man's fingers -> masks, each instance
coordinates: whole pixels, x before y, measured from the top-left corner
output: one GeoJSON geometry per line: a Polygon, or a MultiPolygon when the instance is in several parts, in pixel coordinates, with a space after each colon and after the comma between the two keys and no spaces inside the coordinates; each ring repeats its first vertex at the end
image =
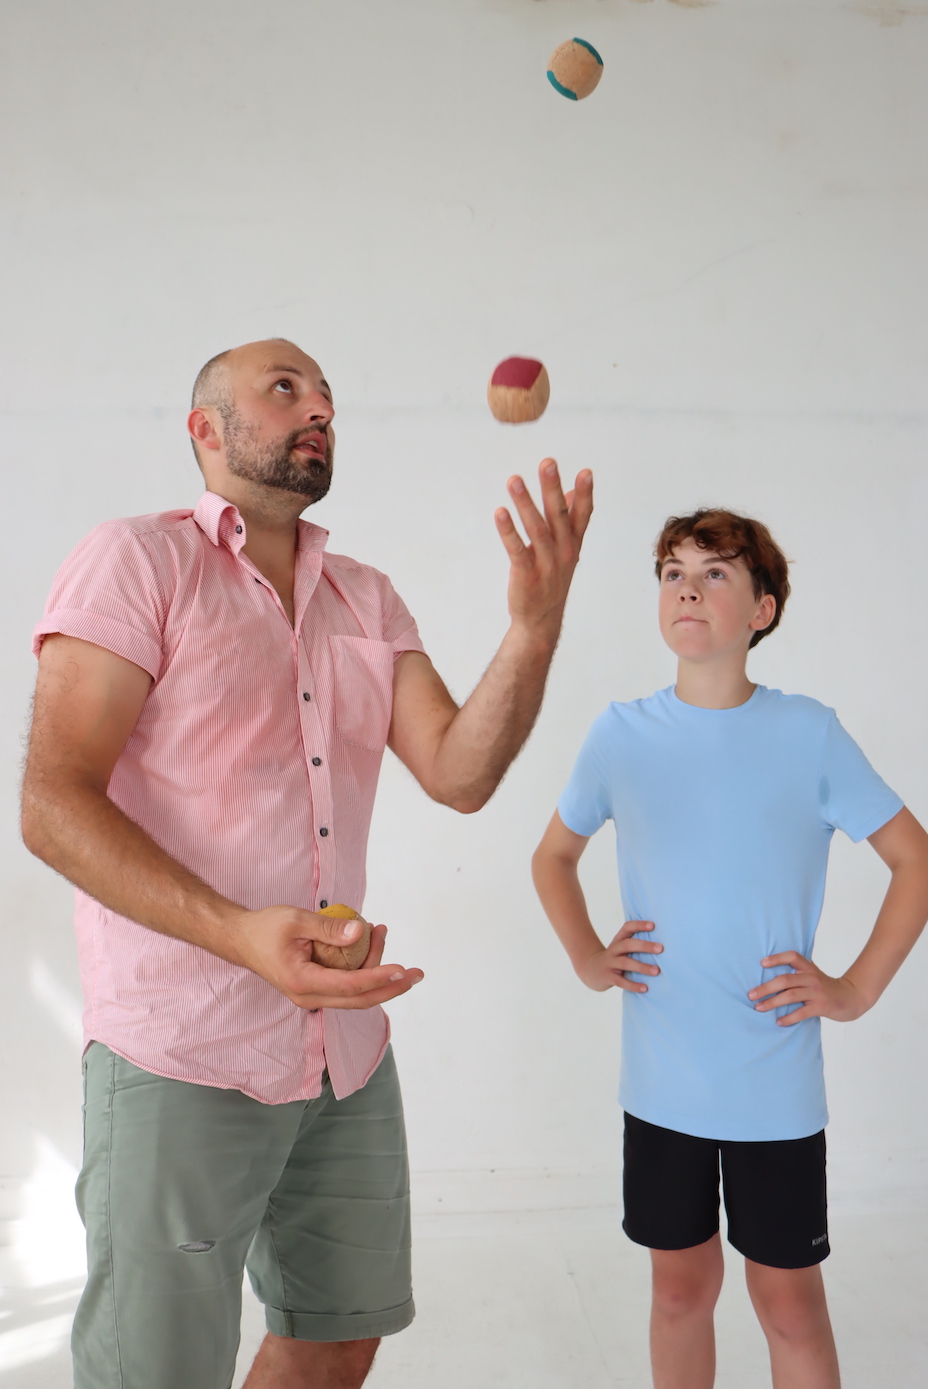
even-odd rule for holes
{"type": "Polygon", "coordinates": [[[364,967],[357,971],[325,970],[327,978],[322,981],[322,987],[311,988],[297,987],[286,989],[288,996],[299,1006],[305,1008],[324,1008],[355,1009],[372,1007],[405,993],[424,977],[423,971],[414,968],[407,970],[400,966],[386,965],[371,969],[364,967]]]}
{"type": "Polygon", "coordinates": [[[545,458],[539,466],[539,475],[544,513],[550,531],[556,538],[562,538],[571,534],[571,521],[568,501],[563,491],[556,461],[552,458],[545,458]]]}
{"type": "Polygon", "coordinates": [[[509,479],[507,488],[519,514],[520,519],[533,546],[552,546],[552,537],[546,519],[539,510],[521,477],[516,476],[509,479]]]}
{"type": "Polygon", "coordinates": [[[289,977],[282,980],[283,985],[291,996],[296,998],[321,995],[334,999],[350,999],[386,986],[403,978],[407,972],[402,965],[380,964],[370,968],[365,965],[356,970],[332,969],[313,963],[307,962],[294,966],[289,972],[289,977]]]}
{"type": "Polygon", "coordinates": [[[581,540],[588,526],[593,510],[593,473],[585,468],[577,476],[574,489],[568,494],[567,501],[569,511],[571,528],[575,538],[581,540]]]}
{"type": "Polygon", "coordinates": [[[352,943],[358,939],[366,923],[362,919],[324,916],[319,913],[313,913],[316,918],[310,938],[327,944],[340,945],[352,943]]]}
{"type": "Polygon", "coordinates": [[[529,558],[527,549],[518,532],[508,510],[500,507],[494,514],[494,518],[497,529],[511,561],[515,562],[529,558]]]}
{"type": "Polygon", "coordinates": [[[369,952],[361,967],[365,969],[374,968],[380,965],[386,940],[387,928],[383,924],[372,927],[369,952]]]}

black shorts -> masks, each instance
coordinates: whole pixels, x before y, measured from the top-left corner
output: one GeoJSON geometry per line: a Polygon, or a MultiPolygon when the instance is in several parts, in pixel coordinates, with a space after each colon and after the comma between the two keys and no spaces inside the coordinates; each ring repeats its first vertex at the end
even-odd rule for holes
{"type": "Polygon", "coordinates": [[[634,1242],[658,1250],[686,1249],[707,1242],[719,1229],[719,1186],[720,1164],[728,1226],[728,1241],[744,1256],[757,1263],[776,1268],[801,1268],[821,1263],[831,1251],[828,1243],[824,1131],[798,1140],[749,1142],[719,1141],[695,1137],[650,1124],[626,1113],[624,1144],[624,1230],[634,1242]]]}

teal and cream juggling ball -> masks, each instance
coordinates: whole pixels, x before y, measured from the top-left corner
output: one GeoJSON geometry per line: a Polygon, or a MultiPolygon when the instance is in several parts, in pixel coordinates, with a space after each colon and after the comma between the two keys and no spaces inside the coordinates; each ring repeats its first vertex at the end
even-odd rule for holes
{"type": "Polygon", "coordinates": [[[574,101],[584,99],[595,89],[602,75],[603,61],[596,49],[584,39],[574,37],[564,42],[556,48],[549,62],[547,77],[554,88],[563,96],[574,101]]]}

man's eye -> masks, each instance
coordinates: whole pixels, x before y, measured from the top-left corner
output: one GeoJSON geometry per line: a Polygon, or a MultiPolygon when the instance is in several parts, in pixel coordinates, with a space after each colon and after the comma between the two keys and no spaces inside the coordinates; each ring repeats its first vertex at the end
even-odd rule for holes
{"type": "Polygon", "coordinates": [[[273,388],[276,391],[282,388],[292,394],[292,383],[286,379],[279,380],[281,381],[276,382],[273,388]]]}

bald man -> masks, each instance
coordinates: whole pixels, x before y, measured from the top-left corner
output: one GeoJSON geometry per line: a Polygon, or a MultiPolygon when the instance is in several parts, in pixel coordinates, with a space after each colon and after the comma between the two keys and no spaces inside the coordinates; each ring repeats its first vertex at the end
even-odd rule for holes
{"type": "Polygon", "coordinates": [[[248,1389],[356,1389],[366,1378],[380,1338],[411,1322],[408,1180],[401,1101],[382,1004],[408,991],[423,978],[421,970],[383,962],[386,927],[375,926],[365,963],[354,972],[321,967],[312,943],[349,944],[360,925],[319,915],[329,903],[364,904],[366,842],[382,753],[389,745],[433,800],[470,814],[490,798],[535,722],[592,503],[592,475],[583,471],[565,498],[553,459],[541,463],[541,512],[518,476],[507,487],[529,541],[524,544],[507,508],[494,517],[510,561],[508,631],[489,669],[460,709],[425,655],[412,617],[384,574],[326,549],[327,533],[299,517],[330,489],[334,449],[332,393],[317,364],[289,341],[274,339],[229,350],[205,365],[197,379],[188,426],[207,489],[196,508],[101,524],[65,560],[34,638],[40,666],[22,806],[26,846],[77,887],[76,925],[85,1002],[85,1149],[77,1197],[87,1232],[89,1276],[73,1327],[75,1389],[230,1389],[238,1345],[243,1268],[265,1306],[268,1332],[247,1380],[248,1389]]]}

